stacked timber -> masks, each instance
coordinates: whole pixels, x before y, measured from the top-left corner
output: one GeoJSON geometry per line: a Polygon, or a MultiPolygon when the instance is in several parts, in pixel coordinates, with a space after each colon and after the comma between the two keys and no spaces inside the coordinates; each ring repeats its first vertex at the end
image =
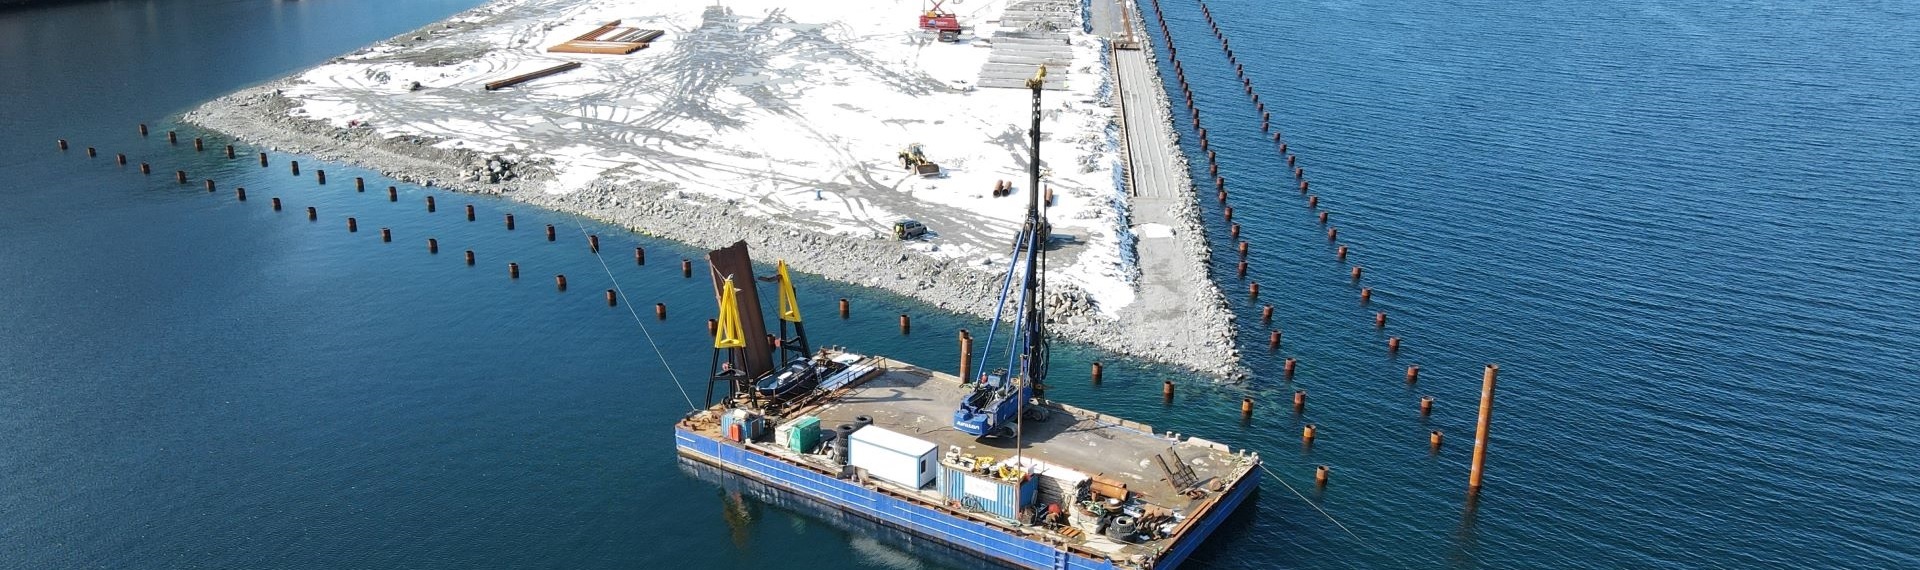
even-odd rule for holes
{"type": "Polygon", "coordinates": [[[629,54],[646,48],[654,40],[664,35],[664,31],[619,26],[620,20],[613,20],[587,33],[549,48],[549,53],[575,53],[621,55],[629,54]]]}

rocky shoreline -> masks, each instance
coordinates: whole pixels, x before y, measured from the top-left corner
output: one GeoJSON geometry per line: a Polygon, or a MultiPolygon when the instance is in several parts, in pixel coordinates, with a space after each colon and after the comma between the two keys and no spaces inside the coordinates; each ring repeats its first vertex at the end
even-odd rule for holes
{"type": "MultiPolygon", "coordinates": [[[[399,180],[456,191],[499,196],[527,204],[614,224],[644,234],[711,249],[746,240],[759,259],[793,259],[796,269],[838,281],[884,289],[943,309],[985,318],[991,316],[1001,278],[984,268],[915,252],[888,238],[834,235],[762,223],[727,201],[680,190],[669,184],[597,181],[578,191],[558,195],[541,190],[548,176],[538,162],[517,164],[479,152],[434,146],[439,141],[417,136],[384,137],[369,128],[342,127],[292,114],[298,103],[279,94],[298,74],[215,99],[185,114],[182,120],[259,146],[367,167],[399,180]]],[[[1233,346],[1232,319],[1207,272],[1207,251],[1202,237],[1191,240],[1196,305],[1184,310],[1204,313],[1207,330],[1184,337],[1205,340],[1176,342],[1155,332],[1154,323],[1127,318],[1128,306],[1118,320],[1102,315],[1083,290],[1056,284],[1049,287],[1049,331],[1062,338],[1220,378],[1238,376],[1238,353],[1233,346]]],[[[1193,223],[1181,233],[1200,237],[1197,210],[1181,215],[1193,223]]],[[[387,42],[396,42],[417,34],[412,31],[387,42]]]]}

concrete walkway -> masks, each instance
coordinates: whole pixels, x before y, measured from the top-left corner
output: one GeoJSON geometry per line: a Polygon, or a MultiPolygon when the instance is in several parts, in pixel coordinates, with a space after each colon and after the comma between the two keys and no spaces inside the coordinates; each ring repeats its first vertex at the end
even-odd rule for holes
{"type": "MultiPolygon", "coordinates": [[[[1232,321],[1217,285],[1210,278],[1206,261],[1209,256],[1186,161],[1181,161],[1168,110],[1170,105],[1147,50],[1114,50],[1113,62],[1125,144],[1123,151],[1131,187],[1131,219],[1136,236],[1140,271],[1136,301],[1123,310],[1120,318],[1128,323],[1124,330],[1148,330],[1160,332],[1159,341],[1181,346],[1202,347],[1228,366],[1238,365],[1238,354],[1232,343],[1232,321]]],[[[1095,0],[1092,11],[1095,32],[1112,37],[1125,37],[1118,2],[1128,2],[1126,14],[1139,18],[1130,0],[1095,0]]],[[[1145,43],[1139,20],[1134,19],[1134,34],[1145,43]]]]}

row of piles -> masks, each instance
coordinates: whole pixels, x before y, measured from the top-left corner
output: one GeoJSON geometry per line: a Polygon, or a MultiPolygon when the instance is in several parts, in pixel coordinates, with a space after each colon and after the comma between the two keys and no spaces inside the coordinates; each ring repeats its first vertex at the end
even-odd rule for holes
{"type": "MultiPolygon", "coordinates": [[[[646,265],[646,249],[641,246],[634,246],[634,258],[636,265],[646,265]]],[[[611,307],[619,304],[619,293],[614,289],[606,289],[605,294],[606,304],[611,307]]],[[[599,237],[590,233],[587,237],[589,250],[597,255],[600,250],[599,237]]],[[[689,279],[692,275],[692,263],[690,259],[681,259],[681,274],[689,279]]],[[[348,232],[358,232],[359,224],[357,217],[347,217],[344,222],[348,232]]],[[[428,253],[435,254],[439,252],[439,240],[430,236],[426,241],[428,253]]],[[[555,274],[556,289],[563,292],[568,288],[565,274],[555,274]]],[[[516,261],[508,264],[509,279],[520,278],[520,266],[516,261]]],[[[464,250],[464,264],[471,266],[476,264],[477,256],[473,250],[464,250]]],[[[305,211],[308,221],[319,221],[319,212],[317,207],[306,207],[305,211]]],[[[464,206],[465,216],[468,221],[477,221],[475,206],[469,204],[464,206]]],[[[235,187],[234,194],[237,201],[247,201],[248,195],[246,187],[235,187]]],[[[437,212],[435,196],[426,196],[424,202],[426,211],[437,212]]],[[[393,241],[393,230],[384,227],[379,229],[382,242],[393,241]]],[[[325,185],[327,181],[325,170],[314,170],[316,184],[325,185]]],[[[506,230],[515,230],[515,217],[509,213],[503,218],[506,230]]],[[[550,223],[544,232],[548,241],[557,241],[556,229],[550,223]]],[[[398,202],[398,190],[396,186],[388,186],[387,195],[390,202],[398,202]]],[[[282,211],[284,206],[280,197],[271,197],[270,202],[273,211],[282,211]]],[[[666,319],[666,304],[655,303],[656,318],[666,319]]],[[[196,152],[206,150],[205,139],[196,136],[193,141],[196,152]]],[[[366,192],[365,178],[355,177],[356,192],[366,192]]],[[[229,143],[225,148],[226,157],[232,159],[238,157],[235,147],[229,143]]],[[[218,184],[212,179],[206,179],[203,184],[208,192],[215,192],[218,184]]],[[[188,177],[184,170],[177,170],[175,178],[177,183],[185,184],[188,177]]],[[[300,174],[299,161],[289,161],[289,171],[296,176],[300,174]]],[[[264,167],[269,165],[268,153],[260,152],[258,156],[259,166],[264,167]]],[[[70,143],[65,139],[59,139],[56,144],[61,151],[70,150],[70,143]]],[[[124,167],[129,162],[125,153],[117,153],[117,164],[124,167]]],[[[178,144],[178,134],[171,130],[166,133],[170,144],[178,144]]],[[[147,162],[140,162],[141,174],[151,174],[152,168],[147,162]]],[[[86,150],[88,158],[97,157],[99,153],[95,147],[88,146],[86,150]]],[[[138,128],[142,137],[151,133],[147,125],[141,123],[138,128]]]]}
{"type": "MultiPolygon", "coordinates": [[[[1312,192],[1304,168],[1279,129],[1274,127],[1271,113],[1204,0],[1196,0],[1201,13],[1234,71],[1250,104],[1259,117],[1261,131],[1269,136],[1292,173],[1293,184],[1319,225],[1326,227],[1326,236],[1338,261],[1347,262],[1350,247],[1340,242],[1338,228],[1331,225],[1330,212],[1320,208],[1320,198],[1312,192]]],[[[1226,179],[1222,175],[1217,153],[1213,148],[1172,36],[1158,0],[1150,0],[1187,110],[1187,117],[1195,131],[1200,149],[1204,154],[1222,214],[1240,257],[1236,270],[1236,277],[1246,279],[1252,244],[1240,238],[1240,224],[1235,222],[1226,179]]],[[[1477,490],[1480,485],[1481,462],[1484,456],[1485,428],[1490,412],[1493,381],[1498,366],[1487,367],[1483,393],[1481,427],[1476,444],[1470,487],[1477,490]]],[[[1302,428],[1303,445],[1311,446],[1318,427],[1310,422],[1302,428]]],[[[1278,328],[1269,330],[1268,350],[1278,350],[1283,338],[1278,328]]],[[[1437,451],[1443,442],[1443,433],[1435,429],[1429,433],[1429,447],[1437,451]]],[[[1386,311],[1375,311],[1373,318],[1374,328],[1384,330],[1388,321],[1386,311]]],[[[1411,385],[1418,381],[1420,367],[1415,363],[1406,369],[1405,381],[1411,385]]],[[[1388,336],[1387,343],[1388,354],[1397,354],[1403,342],[1399,336],[1388,336]]],[[[1293,398],[1296,414],[1304,410],[1306,391],[1297,389],[1293,398]]],[[[1352,283],[1359,284],[1365,270],[1355,263],[1347,274],[1352,283]]],[[[1290,381],[1297,363],[1296,358],[1286,358],[1282,372],[1290,381]]],[[[1421,417],[1430,415],[1433,403],[1431,395],[1420,399],[1421,417]]],[[[1363,286],[1358,293],[1363,306],[1372,303],[1373,290],[1363,286]]],[[[1261,323],[1271,324],[1273,307],[1269,304],[1262,307],[1261,323]]],[[[1248,295],[1256,299],[1260,293],[1259,282],[1248,282],[1248,295]]],[[[1251,415],[1252,401],[1246,397],[1241,406],[1243,415],[1251,415]]],[[[1324,485],[1327,467],[1320,466],[1315,480],[1324,485]]],[[[1174,389],[1169,381],[1163,388],[1163,396],[1170,399],[1174,389]]]]}
{"type": "MultiPolygon", "coordinates": [[[[843,319],[850,317],[850,300],[841,297],[838,301],[838,314],[843,319]]],[[[635,265],[646,266],[646,251],[644,247],[634,246],[635,265]]],[[[600,238],[590,233],[587,237],[589,252],[600,254],[600,238]]],[[[899,326],[902,334],[910,334],[911,320],[908,314],[899,314],[899,326]]],[[[683,278],[691,278],[693,274],[691,259],[681,259],[680,268],[683,278]]],[[[613,289],[607,289],[605,298],[608,306],[618,306],[619,293],[613,289]]],[[[521,268],[517,262],[509,262],[507,266],[509,279],[520,278],[521,268]]],[[[348,232],[357,234],[359,227],[358,217],[346,217],[345,224],[348,232]]],[[[543,231],[548,242],[558,241],[556,227],[548,223],[543,231]]],[[[467,203],[463,208],[466,221],[477,221],[475,206],[467,203]]],[[[517,228],[514,214],[508,213],[503,218],[504,229],[512,231],[517,228]]],[[[436,197],[429,195],[424,198],[425,210],[430,213],[437,211],[436,197]]],[[[433,255],[439,253],[439,240],[431,237],[426,240],[428,252],[433,255]]],[[[565,291],[568,283],[565,274],[555,274],[556,290],[565,291]]],[[[465,250],[464,263],[470,266],[477,264],[477,256],[473,250],[465,250]]],[[[398,202],[398,186],[388,186],[386,191],[389,202],[398,202]]],[[[309,221],[319,221],[318,207],[306,207],[305,212],[309,221]]],[[[380,231],[382,242],[390,242],[394,239],[392,229],[382,227],[380,231]]],[[[366,183],[364,177],[355,177],[354,181],[356,192],[366,192],[366,183]]],[[[666,304],[655,303],[656,318],[666,319],[666,304]]],[[[316,184],[327,184],[325,170],[314,170],[316,184]]],[[[236,201],[247,201],[246,187],[235,187],[236,201]]],[[[273,211],[283,211],[283,203],[279,197],[272,197],[270,201],[273,211]]],[[[257,161],[261,167],[269,167],[269,155],[260,151],[257,161]]],[[[298,161],[288,161],[291,175],[298,176],[301,171],[298,161]]],[[[71,149],[68,139],[58,139],[57,146],[62,152],[71,149]]],[[[202,138],[196,136],[194,143],[195,151],[203,151],[206,145],[202,138]]],[[[237,158],[237,150],[230,143],[226,148],[226,158],[237,158]]],[[[207,178],[204,185],[209,193],[216,190],[216,181],[207,178]]],[[[176,180],[183,185],[187,177],[185,171],[176,171],[176,180]]],[[[168,136],[169,143],[178,144],[177,132],[170,130],[168,136]]],[[[86,147],[88,158],[98,157],[98,152],[95,147],[86,147]]],[[[117,154],[119,166],[129,164],[125,154],[117,154]]],[[[151,165],[141,162],[142,174],[151,174],[151,165]]],[[[139,124],[141,136],[147,136],[150,131],[147,125],[139,124]]],[[[713,328],[713,321],[709,318],[709,329],[713,328]]]]}

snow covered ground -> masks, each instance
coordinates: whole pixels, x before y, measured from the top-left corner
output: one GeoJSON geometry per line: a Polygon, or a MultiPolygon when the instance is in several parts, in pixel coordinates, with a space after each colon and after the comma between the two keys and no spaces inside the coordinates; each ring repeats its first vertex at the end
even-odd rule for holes
{"type": "MultiPolygon", "coordinates": [[[[976,87],[996,35],[1015,31],[999,25],[1008,0],[947,1],[971,32],[958,43],[941,43],[915,28],[923,0],[847,0],[830,2],[673,0],[499,0],[415,35],[376,45],[304,72],[280,89],[297,106],[292,114],[388,137],[411,135],[432,139],[434,146],[499,155],[516,164],[522,182],[549,194],[569,194],[599,183],[665,183],[704,197],[723,199],[749,215],[799,230],[847,236],[886,235],[901,217],[925,221],[933,237],[906,247],[994,271],[1004,266],[1010,242],[1024,215],[1031,96],[1026,90],[976,87]],[[554,54],[544,50],[617,19],[625,26],[666,31],[649,48],[630,55],[554,54]],[[497,91],[483,90],[486,82],[568,61],[582,62],[582,68],[497,91]],[[923,178],[902,167],[896,153],[913,142],[943,168],[942,176],[923,178]],[[1014,183],[1014,195],[994,198],[991,190],[1002,179],[1014,183]]],[[[1134,275],[1114,169],[1119,159],[1108,137],[1114,111],[1100,101],[1105,76],[1100,39],[1075,27],[1065,30],[1073,57],[1049,72],[1067,75],[1066,88],[1044,94],[1043,184],[1056,194],[1048,217],[1075,242],[1051,254],[1052,276],[1087,292],[1100,313],[1112,318],[1135,299],[1134,275]]]]}

